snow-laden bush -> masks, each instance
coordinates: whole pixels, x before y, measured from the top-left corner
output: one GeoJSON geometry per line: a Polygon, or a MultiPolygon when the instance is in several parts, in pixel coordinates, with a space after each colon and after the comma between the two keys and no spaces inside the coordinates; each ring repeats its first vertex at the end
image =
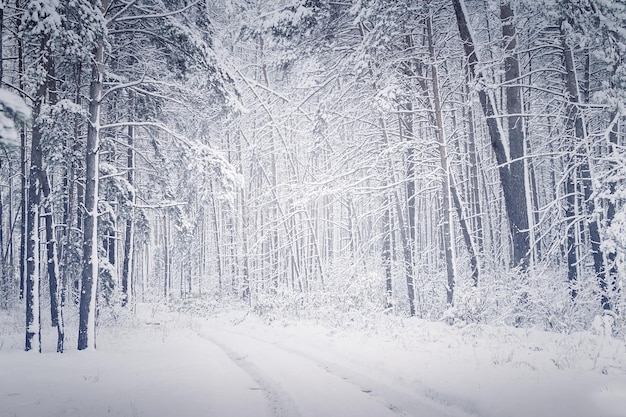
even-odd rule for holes
{"type": "Polygon", "coordinates": [[[513,271],[500,271],[481,275],[481,281],[477,288],[462,282],[457,285],[454,307],[446,311],[443,318],[452,323],[481,323],[507,325],[518,327],[533,327],[558,332],[568,333],[589,329],[595,315],[602,313],[595,277],[591,274],[585,275],[574,285],[569,284],[561,270],[545,268],[535,268],[525,272],[513,271]],[[576,289],[576,298],[572,299],[572,289],[576,289]]]}

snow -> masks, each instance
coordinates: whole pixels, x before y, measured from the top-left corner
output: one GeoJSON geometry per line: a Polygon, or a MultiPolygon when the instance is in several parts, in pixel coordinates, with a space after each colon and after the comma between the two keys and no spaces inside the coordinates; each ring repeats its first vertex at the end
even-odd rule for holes
{"type": "Polygon", "coordinates": [[[147,307],[139,308],[139,324],[100,328],[96,351],[56,354],[52,342],[39,356],[21,352],[19,326],[0,325],[0,416],[148,416],[199,415],[245,417],[372,416],[529,417],[553,416],[584,417],[624,417],[626,408],[626,343],[622,340],[590,332],[563,335],[528,329],[475,325],[457,326],[389,316],[373,316],[335,328],[309,322],[281,321],[265,322],[251,314],[236,310],[208,318],[169,313],[153,315],[147,307]]]}
{"type": "Polygon", "coordinates": [[[19,145],[19,139],[15,121],[26,122],[31,118],[31,113],[30,109],[26,104],[23,99],[16,94],[10,91],[4,89],[0,89],[0,144],[19,145]]]}

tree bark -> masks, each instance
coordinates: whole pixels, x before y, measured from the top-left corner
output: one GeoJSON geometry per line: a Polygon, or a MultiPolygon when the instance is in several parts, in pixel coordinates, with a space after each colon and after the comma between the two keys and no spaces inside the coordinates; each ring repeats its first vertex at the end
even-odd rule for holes
{"type": "MultiPolygon", "coordinates": [[[[410,316],[415,316],[416,312],[415,302],[414,273],[413,246],[410,241],[410,237],[407,233],[407,226],[404,217],[400,197],[396,191],[393,196],[394,203],[396,214],[398,221],[398,227],[400,235],[400,240],[402,244],[403,261],[405,278],[407,285],[407,297],[409,305],[409,312],[410,316]]],[[[381,127],[383,139],[385,144],[389,145],[389,140],[387,132],[387,128],[385,124],[384,119],[380,118],[379,122],[381,127]]]]}
{"type": "MultiPolygon", "coordinates": [[[[95,349],[96,345],[96,304],[97,298],[99,261],[98,256],[98,242],[97,238],[98,216],[99,158],[100,126],[100,117],[104,70],[104,40],[99,37],[94,52],[95,61],[92,65],[92,73],[90,87],[89,122],[87,133],[85,169],[85,186],[84,203],[85,211],[83,231],[83,264],[80,295],[78,345],[78,350],[95,349]]],[[[106,9],[104,1],[102,7],[106,9]]]]}
{"type": "MultiPolygon", "coordinates": [[[[26,248],[26,335],[25,350],[28,351],[34,348],[33,342],[37,337],[38,349],[41,352],[40,292],[40,235],[39,228],[41,193],[41,173],[43,161],[41,145],[42,132],[39,123],[35,122],[32,131],[31,150],[28,189],[27,222],[28,237],[26,248]]],[[[39,85],[33,111],[34,121],[39,117],[46,93],[46,85],[45,80],[39,85]]],[[[45,48],[46,39],[42,39],[41,44],[45,48]]]]}
{"type": "Polygon", "coordinates": [[[426,20],[429,56],[432,63],[431,68],[432,93],[435,117],[435,132],[437,139],[441,172],[442,213],[443,217],[442,224],[442,234],[446,267],[447,279],[446,293],[448,306],[452,306],[454,301],[454,290],[455,286],[454,263],[451,233],[451,226],[452,222],[450,198],[450,174],[446,143],[445,130],[443,122],[442,106],[440,96],[438,71],[434,47],[432,24],[432,14],[430,14],[426,20]]]}
{"type": "MultiPolygon", "coordinates": [[[[581,208],[584,216],[589,218],[587,224],[593,260],[593,264],[601,294],[601,304],[603,308],[610,311],[611,307],[607,296],[608,287],[600,236],[598,222],[595,215],[595,203],[592,196],[593,192],[588,152],[584,152],[579,165],[574,155],[572,155],[574,166],[570,166],[570,170],[574,171],[578,168],[582,182],[582,188],[584,204],[581,208]]],[[[563,50],[566,75],[566,86],[569,98],[567,125],[570,131],[573,130],[577,143],[575,143],[571,151],[576,155],[578,146],[587,147],[587,137],[584,124],[579,107],[581,102],[573,52],[567,41],[567,35],[562,25],[561,30],[561,39],[563,50]]],[[[568,233],[568,276],[571,286],[578,278],[578,257],[574,257],[575,250],[574,246],[576,236],[570,236],[576,229],[573,225],[577,223],[579,219],[572,219],[568,233]]],[[[568,179],[568,198],[570,189],[576,189],[575,184],[569,184],[570,179],[568,179]]],[[[576,291],[572,288],[571,293],[573,299],[577,296],[576,291]]],[[[578,202],[568,200],[568,208],[571,202],[578,202]]],[[[570,176],[575,174],[571,172],[570,176]]]]}
{"type": "MultiPolygon", "coordinates": [[[[123,260],[122,271],[122,291],[123,297],[122,302],[122,306],[126,306],[131,300],[132,290],[129,290],[129,287],[132,283],[131,276],[134,248],[134,221],[133,217],[134,213],[135,193],[131,190],[127,196],[132,207],[126,223],[125,228],[125,236],[123,260]]],[[[134,127],[129,125],[127,133],[127,143],[128,147],[127,152],[127,181],[132,188],[134,182],[134,127]]]]}
{"type": "Polygon", "coordinates": [[[511,3],[507,1],[501,5],[502,34],[505,42],[505,92],[508,126],[510,187],[504,192],[511,194],[508,198],[510,207],[515,209],[509,211],[513,239],[514,263],[523,267],[527,266],[529,262],[530,249],[527,194],[526,174],[525,169],[525,135],[522,114],[523,110],[520,83],[520,70],[519,61],[516,49],[517,42],[513,11],[511,7],[511,3]]]}
{"type": "Polygon", "coordinates": [[[39,118],[50,89],[50,83],[54,76],[54,62],[48,45],[50,38],[47,33],[41,36],[39,45],[43,61],[44,78],[39,83],[34,101],[32,138],[31,145],[28,191],[27,218],[28,241],[26,247],[26,333],[25,350],[31,350],[33,346],[33,340],[38,337],[38,348],[41,353],[41,324],[40,303],[41,279],[40,262],[41,256],[39,223],[42,200],[42,193],[49,210],[46,219],[48,273],[50,278],[51,313],[52,325],[59,329],[59,345],[62,352],[63,323],[59,319],[57,282],[58,272],[58,266],[54,232],[52,225],[52,209],[49,203],[50,191],[47,175],[43,162],[42,141],[42,127],[39,118]]]}
{"type": "MultiPolygon", "coordinates": [[[[0,295],[6,300],[6,295],[5,290],[9,289],[7,284],[8,280],[6,267],[7,261],[3,248],[4,242],[4,217],[2,195],[0,190],[0,260],[2,264],[0,266],[0,295]]],[[[3,40],[0,35],[0,89],[3,84],[3,69],[4,65],[3,52],[3,40]]],[[[4,34],[4,7],[0,7],[0,34],[4,34]]],[[[9,214],[9,232],[11,229],[10,225],[11,221],[11,217],[9,214]]],[[[4,302],[0,302],[0,306],[4,307],[4,302]]],[[[11,234],[9,234],[10,239],[11,234]]]]}
{"type": "MultiPolygon", "coordinates": [[[[471,211],[471,217],[473,220],[473,230],[475,231],[478,253],[482,253],[484,249],[484,238],[482,216],[483,215],[480,200],[480,192],[478,166],[478,156],[476,148],[475,127],[474,114],[471,103],[469,101],[469,90],[467,93],[467,112],[468,134],[469,174],[470,187],[469,194],[471,211]]],[[[468,83],[469,85],[469,76],[468,83]]]]}
{"type": "MultiPolygon", "coordinates": [[[[525,269],[527,265],[527,259],[530,249],[528,235],[528,221],[526,204],[521,204],[522,198],[525,203],[525,192],[523,188],[519,188],[524,182],[524,175],[520,178],[516,170],[512,173],[510,164],[516,162],[508,160],[504,145],[502,129],[498,122],[496,108],[491,98],[482,85],[477,91],[482,110],[485,117],[492,148],[494,152],[498,166],[498,170],[504,196],[505,206],[512,240],[513,252],[512,261],[513,265],[525,269]]],[[[471,32],[467,20],[462,0],[452,0],[460,36],[468,63],[468,69],[470,76],[470,80],[479,84],[484,84],[484,76],[476,68],[479,62],[471,32]]]]}
{"type": "Polygon", "coordinates": [[[384,207],[382,231],[382,262],[385,275],[385,290],[386,294],[385,305],[385,309],[391,309],[393,306],[392,266],[391,257],[391,236],[393,232],[391,220],[390,199],[386,192],[383,201],[384,207]]]}
{"type": "MultiPolygon", "coordinates": [[[[54,224],[54,208],[51,198],[51,188],[47,170],[43,165],[43,161],[37,161],[42,163],[39,168],[39,178],[41,189],[43,196],[43,207],[45,211],[46,251],[48,279],[49,283],[51,322],[52,326],[57,328],[57,352],[62,353],[64,348],[64,324],[61,308],[59,284],[59,263],[58,248],[54,224]]],[[[47,58],[46,67],[47,78],[46,87],[50,105],[54,105],[57,101],[55,67],[54,59],[50,48],[46,47],[46,54],[47,58]]]]}
{"type": "MultiPolygon", "coordinates": [[[[21,194],[21,200],[20,204],[21,210],[20,235],[19,262],[20,277],[19,300],[23,299],[25,290],[27,271],[26,261],[28,233],[28,195],[27,172],[28,163],[27,158],[27,141],[25,128],[22,128],[20,134],[20,142],[21,194]]],[[[18,37],[18,73],[20,73],[19,84],[21,90],[23,87],[22,74],[24,73],[23,52],[23,40],[18,37]]]]}

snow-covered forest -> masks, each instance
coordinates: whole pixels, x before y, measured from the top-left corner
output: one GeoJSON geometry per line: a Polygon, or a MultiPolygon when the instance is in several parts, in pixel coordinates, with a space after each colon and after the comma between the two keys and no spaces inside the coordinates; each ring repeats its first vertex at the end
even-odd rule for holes
{"type": "MultiPolygon", "coordinates": [[[[139,322],[149,333],[164,323],[143,311],[199,316],[240,311],[264,324],[282,321],[373,330],[388,326],[410,339],[416,323],[460,329],[486,329],[510,341],[524,331],[583,344],[580,333],[611,349],[608,359],[626,356],[626,4],[619,0],[4,0],[0,1],[0,351],[93,351],[102,337],[121,337],[114,331],[139,322]]],[[[626,360],[598,365],[600,347],[592,369],[605,374],[625,373],[626,360]]],[[[460,403],[465,415],[485,415],[483,409],[460,403]]],[[[225,338],[217,341],[230,358],[235,341],[225,338]]],[[[271,415],[297,415],[291,408],[283,403],[271,415]]],[[[518,363],[500,352],[494,364],[518,363]]],[[[449,329],[433,327],[448,345],[449,329]]]]}

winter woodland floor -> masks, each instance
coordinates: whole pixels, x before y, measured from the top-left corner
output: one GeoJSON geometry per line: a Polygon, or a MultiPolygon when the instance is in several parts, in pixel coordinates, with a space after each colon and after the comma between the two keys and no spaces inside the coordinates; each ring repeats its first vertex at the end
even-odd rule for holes
{"type": "Polygon", "coordinates": [[[54,336],[45,334],[44,354],[22,352],[18,315],[0,314],[0,417],[99,416],[340,417],[376,417],[399,416],[430,417],[622,417],[626,416],[626,341],[589,332],[561,335],[526,329],[473,325],[458,327],[412,319],[380,316],[338,327],[326,327],[311,323],[276,321],[269,323],[242,311],[223,312],[209,319],[180,314],[158,313],[144,305],[139,307],[137,323],[127,319],[123,326],[100,327],[97,351],[77,352],[68,328],[68,351],[61,355],[54,352],[54,336]]]}

